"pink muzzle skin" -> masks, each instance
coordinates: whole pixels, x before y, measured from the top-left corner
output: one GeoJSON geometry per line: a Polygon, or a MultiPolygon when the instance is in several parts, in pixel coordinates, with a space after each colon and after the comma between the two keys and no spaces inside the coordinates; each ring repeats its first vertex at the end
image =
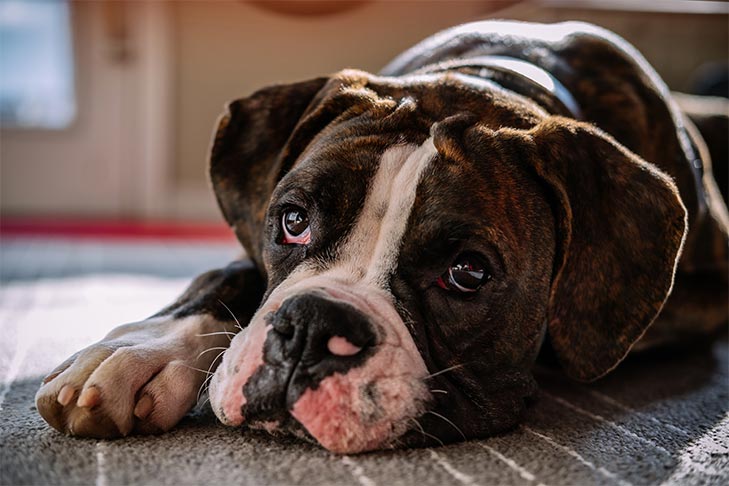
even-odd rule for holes
{"type": "Polygon", "coordinates": [[[327,344],[327,348],[330,353],[336,356],[353,356],[359,353],[362,349],[362,348],[351,343],[344,337],[338,336],[334,336],[329,339],[327,344]]]}
{"type": "Polygon", "coordinates": [[[336,453],[356,453],[386,447],[391,440],[401,435],[412,425],[411,420],[423,413],[424,400],[429,393],[421,377],[410,373],[414,364],[394,346],[385,345],[373,355],[363,367],[353,369],[345,374],[336,373],[322,380],[315,389],[307,389],[294,405],[291,414],[325,448],[336,453]]]}
{"type": "Polygon", "coordinates": [[[252,325],[239,333],[234,340],[242,338],[239,345],[234,347],[231,341],[231,347],[224,353],[223,360],[221,364],[211,380],[209,391],[211,404],[216,415],[223,424],[230,426],[240,426],[243,422],[242,408],[247,402],[243,392],[243,388],[248,380],[263,363],[263,344],[271,326],[267,326],[261,321],[259,325],[252,325]]]}
{"type": "MultiPolygon", "coordinates": [[[[300,292],[315,289],[325,292],[334,299],[347,302],[373,318],[381,332],[374,352],[364,364],[345,373],[335,373],[325,378],[313,389],[306,389],[289,412],[324,448],[337,453],[354,453],[386,447],[412,425],[412,419],[424,413],[424,405],[431,397],[424,380],[427,375],[427,369],[404,323],[384,292],[374,293],[370,289],[346,288],[338,281],[336,290],[330,291],[334,283],[323,277],[314,277],[291,287],[277,296],[273,294],[254,316],[251,325],[234,338],[211,382],[210,401],[217,416],[225,425],[238,426],[244,422],[242,407],[257,397],[246,397],[242,391],[248,381],[263,364],[263,349],[267,334],[272,327],[266,324],[264,316],[277,310],[285,299],[300,292]]],[[[332,336],[327,343],[327,350],[335,356],[353,356],[363,350],[340,336],[332,336]]],[[[266,424],[265,430],[273,431],[275,424],[266,424]]]]}

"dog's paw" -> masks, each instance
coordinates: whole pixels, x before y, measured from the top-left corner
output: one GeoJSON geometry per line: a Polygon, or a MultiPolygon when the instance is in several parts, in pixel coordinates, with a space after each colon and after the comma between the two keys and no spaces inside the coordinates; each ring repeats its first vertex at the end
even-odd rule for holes
{"type": "Polygon", "coordinates": [[[228,343],[227,337],[220,333],[222,325],[211,318],[193,316],[183,319],[157,318],[118,327],[99,342],[73,355],[46,377],[36,396],[36,406],[42,417],[52,426],[62,432],[77,436],[101,438],[113,438],[135,433],[146,434],[163,432],[174,426],[195,404],[206,377],[205,372],[221,349],[228,343]]]}

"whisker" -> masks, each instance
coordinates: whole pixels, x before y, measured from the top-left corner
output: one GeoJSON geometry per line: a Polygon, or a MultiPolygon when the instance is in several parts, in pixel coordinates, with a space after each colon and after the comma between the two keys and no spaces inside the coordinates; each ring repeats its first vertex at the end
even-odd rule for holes
{"type": "Polygon", "coordinates": [[[205,350],[198,354],[197,358],[196,356],[196,361],[204,354],[210,351],[217,350],[226,350],[229,348],[225,347],[212,347],[205,350]]]}
{"type": "Polygon", "coordinates": [[[198,391],[196,399],[196,404],[199,403],[201,397],[209,388],[209,384],[214,374],[209,375],[211,376],[206,377],[206,378],[201,385],[198,391]]]}
{"type": "Polygon", "coordinates": [[[235,321],[238,328],[242,331],[243,329],[239,321],[232,311],[230,309],[222,300],[218,299],[218,302],[224,306],[227,311],[228,311],[235,321]]]}
{"type": "Polygon", "coordinates": [[[422,426],[417,420],[417,419],[414,418],[410,420],[413,420],[418,427],[419,430],[421,434],[425,436],[435,440],[440,443],[441,447],[445,445],[442,440],[435,436],[426,432],[425,431],[422,426]]]}
{"type": "Polygon", "coordinates": [[[204,373],[209,375],[214,374],[209,371],[204,370],[199,368],[193,367],[184,363],[182,363],[182,366],[184,366],[190,369],[204,373]]]}
{"type": "Polygon", "coordinates": [[[467,439],[465,435],[460,428],[456,426],[453,422],[444,416],[440,414],[433,411],[427,411],[426,414],[431,414],[441,419],[450,425],[461,435],[464,440],[468,440],[467,439]]]}
{"type": "Polygon", "coordinates": [[[207,372],[208,376],[204,382],[202,383],[197,395],[196,404],[200,399],[201,395],[204,391],[203,390],[206,384],[211,380],[214,373],[211,371],[216,362],[225,352],[229,348],[221,348],[223,349],[212,361],[209,367],[207,372]]]}
{"type": "Polygon", "coordinates": [[[462,367],[466,365],[464,364],[458,364],[439,371],[425,377],[424,379],[429,379],[455,369],[461,368],[462,367]]]}
{"type": "Polygon", "coordinates": [[[447,394],[449,393],[445,390],[435,389],[430,389],[432,390],[428,390],[432,393],[440,393],[447,394]]]}
{"type": "Polygon", "coordinates": [[[404,307],[401,303],[397,303],[396,307],[398,312],[402,316],[404,324],[405,324],[406,328],[412,332],[415,332],[415,325],[410,311],[404,307]]]}
{"type": "Polygon", "coordinates": [[[211,371],[216,361],[226,352],[228,348],[221,348],[223,349],[213,360],[210,365],[208,369],[208,372],[212,372],[211,371]]]}
{"type": "Polygon", "coordinates": [[[404,445],[404,442],[399,438],[394,438],[396,439],[391,439],[388,445],[388,447],[394,448],[393,449],[398,447],[404,445]]]}
{"type": "Polygon", "coordinates": [[[235,336],[237,333],[225,331],[222,331],[218,332],[214,332],[201,334],[197,334],[194,336],[198,337],[201,337],[217,335],[229,335],[235,336]]]}

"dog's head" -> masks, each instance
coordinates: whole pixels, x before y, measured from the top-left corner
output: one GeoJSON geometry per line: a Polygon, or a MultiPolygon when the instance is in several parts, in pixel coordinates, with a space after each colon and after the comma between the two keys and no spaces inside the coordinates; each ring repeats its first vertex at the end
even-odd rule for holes
{"type": "Polygon", "coordinates": [[[530,370],[546,334],[568,375],[580,380],[595,380],[616,366],[651,323],[670,291],[686,227],[685,210],[670,178],[591,125],[549,116],[528,100],[486,82],[453,73],[388,79],[348,70],[327,78],[267,88],[230,104],[214,138],[210,175],[223,214],[268,281],[267,294],[249,326],[234,338],[209,388],[214,411],[225,424],[300,432],[335,452],[349,453],[399,445],[416,445],[488,435],[514,425],[535,387],[530,370]]]}

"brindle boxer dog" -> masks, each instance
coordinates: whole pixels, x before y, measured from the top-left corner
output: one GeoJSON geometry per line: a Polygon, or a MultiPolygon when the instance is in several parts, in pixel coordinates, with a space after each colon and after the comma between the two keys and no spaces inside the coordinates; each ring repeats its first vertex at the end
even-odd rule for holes
{"type": "Polygon", "coordinates": [[[106,338],[71,357],[45,379],[36,399],[39,412],[54,428],[73,435],[105,438],[168,431],[194,406],[217,351],[228,347],[209,384],[212,409],[224,424],[290,432],[312,439],[333,452],[350,453],[397,446],[416,446],[486,436],[515,426],[536,389],[531,367],[546,341],[569,377],[590,382],[610,372],[632,349],[679,341],[718,330],[727,321],[727,211],[712,177],[706,145],[655,72],[635,49],[610,32],[580,22],[551,25],[481,21],[438,33],[404,53],[377,75],[351,69],[303,82],[269,87],[231,103],[219,123],[210,158],[210,175],[221,210],[250,258],[198,277],[179,300],[151,318],[114,329],[106,338]]]}

